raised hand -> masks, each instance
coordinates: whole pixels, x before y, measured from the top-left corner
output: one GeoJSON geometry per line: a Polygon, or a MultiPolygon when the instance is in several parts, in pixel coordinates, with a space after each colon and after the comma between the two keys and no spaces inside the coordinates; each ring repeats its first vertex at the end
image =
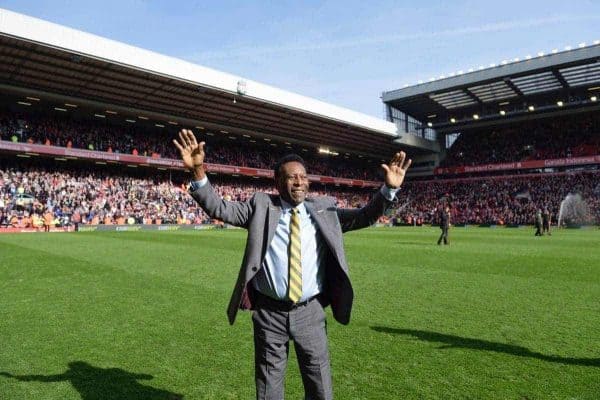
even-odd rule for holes
{"type": "Polygon", "coordinates": [[[411,166],[412,160],[410,159],[406,159],[406,154],[402,151],[393,156],[389,164],[382,164],[381,166],[385,171],[385,183],[387,187],[395,189],[400,187],[404,180],[407,169],[411,166]]]}
{"type": "Polygon", "coordinates": [[[205,174],[203,166],[205,155],[204,148],[205,142],[198,143],[195,136],[191,130],[187,129],[182,129],[179,133],[179,141],[174,138],[173,143],[178,149],[185,168],[191,171],[194,175],[195,179],[200,179],[204,178],[205,174]]]}

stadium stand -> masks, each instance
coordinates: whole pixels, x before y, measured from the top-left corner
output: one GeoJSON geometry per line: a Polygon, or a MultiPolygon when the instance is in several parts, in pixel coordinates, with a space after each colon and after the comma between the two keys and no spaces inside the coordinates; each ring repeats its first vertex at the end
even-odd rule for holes
{"type": "Polygon", "coordinates": [[[458,179],[449,179],[434,181],[412,182],[406,186],[407,205],[397,210],[394,216],[399,223],[412,223],[419,220],[426,224],[436,224],[436,211],[440,204],[449,203],[452,210],[453,224],[522,225],[532,225],[536,209],[549,208],[555,214],[552,222],[556,223],[561,202],[570,193],[579,193],[587,204],[588,210],[582,223],[595,224],[600,223],[600,171],[583,172],[547,174],[534,174],[458,179]]]}
{"type": "MultiPolygon", "coordinates": [[[[39,162],[22,163],[17,168],[11,163],[0,168],[0,227],[36,227],[31,220],[34,216],[42,220],[45,213],[50,212],[53,216],[53,225],[78,223],[85,224],[102,224],[106,225],[134,223],[139,224],[192,224],[213,223],[186,192],[187,178],[183,173],[172,175],[164,173],[160,176],[148,171],[128,175],[116,169],[83,166],[79,168],[66,168],[46,160],[39,162]],[[26,194],[28,202],[19,201],[26,194]]],[[[219,194],[224,198],[235,201],[248,200],[256,191],[273,192],[273,185],[267,182],[257,183],[250,179],[232,179],[226,176],[213,176],[211,180],[219,194]]],[[[350,207],[365,204],[373,190],[349,191],[316,186],[312,193],[333,196],[341,207],[350,207]]]]}
{"type": "MultiPolygon", "coordinates": [[[[5,166],[0,169],[0,226],[34,226],[33,215],[41,220],[47,211],[52,211],[54,224],[121,224],[131,223],[148,224],[198,224],[215,222],[210,220],[186,193],[187,176],[182,173],[170,176],[166,173],[159,175],[140,172],[135,176],[116,170],[110,171],[105,168],[67,168],[56,165],[38,166],[49,163],[45,161],[34,164],[22,163],[18,168],[5,166]],[[32,196],[30,202],[19,204],[19,196],[25,194],[32,196]]],[[[413,225],[436,224],[436,211],[441,203],[447,202],[452,204],[453,224],[531,225],[536,209],[546,207],[558,211],[561,201],[570,193],[579,193],[587,204],[588,211],[583,222],[599,224],[600,218],[600,171],[587,172],[453,179],[409,182],[404,186],[399,206],[378,222],[413,225]]],[[[214,176],[210,178],[222,197],[235,201],[245,201],[257,191],[273,192],[273,186],[267,181],[256,182],[251,179],[214,176]]],[[[312,187],[314,194],[335,196],[340,207],[355,207],[365,204],[373,189],[341,189],[318,185],[312,187]]],[[[558,216],[554,213],[554,223],[558,216]]]]}
{"type": "Polygon", "coordinates": [[[585,115],[574,115],[546,120],[527,121],[509,126],[494,126],[483,129],[479,129],[460,136],[453,144],[441,165],[445,167],[452,166],[490,164],[506,162],[590,156],[600,154],[600,115],[594,113],[585,115]]]}
{"type": "MultiPolygon", "coordinates": [[[[107,152],[140,155],[156,158],[164,158],[179,159],[171,140],[176,137],[177,129],[171,128],[158,128],[152,125],[142,127],[125,126],[94,120],[60,118],[56,116],[21,112],[5,109],[0,112],[0,136],[4,141],[15,137],[17,142],[49,145],[107,152]]],[[[207,141],[207,162],[227,165],[268,169],[283,155],[296,150],[311,166],[311,173],[321,175],[356,179],[377,180],[382,178],[376,173],[377,168],[371,169],[363,167],[366,162],[376,166],[382,160],[366,157],[352,157],[348,154],[337,157],[314,154],[314,149],[310,150],[283,142],[278,144],[271,141],[259,143],[252,139],[228,134],[224,139],[222,133],[199,131],[199,139],[207,141]]]]}
{"type": "Polygon", "coordinates": [[[580,222],[599,224],[600,116],[597,94],[600,90],[600,44],[471,72],[383,93],[387,120],[378,119],[238,77],[2,10],[3,25],[0,29],[0,81],[3,91],[0,101],[0,226],[35,226],[39,229],[66,224],[181,224],[212,223],[185,192],[188,176],[183,171],[171,141],[181,127],[193,128],[207,144],[207,163],[218,166],[209,177],[224,198],[244,201],[256,191],[272,191],[271,166],[283,154],[296,151],[306,160],[314,192],[335,196],[341,207],[362,205],[381,180],[378,165],[396,151],[405,150],[414,162],[396,208],[379,222],[415,225],[435,223],[435,211],[443,204],[451,204],[454,224],[531,225],[536,208],[549,207],[555,219],[562,200],[570,193],[579,193],[587,206],[580,222]]]}

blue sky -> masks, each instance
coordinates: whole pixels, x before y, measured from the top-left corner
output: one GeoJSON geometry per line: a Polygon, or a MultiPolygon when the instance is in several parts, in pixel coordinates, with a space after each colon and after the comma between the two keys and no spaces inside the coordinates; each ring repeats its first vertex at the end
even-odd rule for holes
{"type": "Polygon", "coordinates": [[[382,92],[459,71],[534,54],[600,40],[600,1],[515,1],[511,0],[499,1],[298,1],[174,1],[108,0],[94,1],[0,0],[0,7],[200,64],[378,117],[383,117],[383,107],[379,97],[382,92]]]}

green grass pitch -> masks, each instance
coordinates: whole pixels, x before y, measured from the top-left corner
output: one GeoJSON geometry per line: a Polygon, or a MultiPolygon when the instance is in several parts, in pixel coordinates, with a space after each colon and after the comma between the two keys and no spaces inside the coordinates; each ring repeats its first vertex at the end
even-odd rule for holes
{"type": "MultiPolygon", "coordinates": [[[[439,228],[380,228],[348,233],[344,238],[356,297],[350,326],[338,325],[329,314],[329,334],[335,397],[341,399],[600,399],[600,230],[556,230],[551,237],[534,237],[532,229],[451,228],[451,246],[436,246],[439,228]]],[[[243,253],[246,232],[239,230],[187,232],[122,232],[0,235],[0,399],[136,399],[249,399],[254,397],[252,328],[249,313],[240,313],[235,326],[228,326],[225,311],[243,253]]],[[[293,350],[286,378],[286,398],[301,399],[303,391],[293,350]]]]}

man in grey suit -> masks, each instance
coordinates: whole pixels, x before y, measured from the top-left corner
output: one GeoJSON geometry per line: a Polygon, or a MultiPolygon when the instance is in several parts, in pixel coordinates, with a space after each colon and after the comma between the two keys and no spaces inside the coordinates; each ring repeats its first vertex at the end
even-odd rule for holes
{"type": "Polygon", "coordinates": [[[256,399],[282,400],[284,396],[284,379],[290,340],[294,343],[304,387],[306,399],[333,399],[324,307],[331,305],[334,318],[342,324],[349,324],[353,295],[343,245],[342,233],[366,227],[374,223],[392,203],[411,163],[403,152],[396,153],[389,164],[381,165],[385,172],[385,183],[365,207],[358,209],[338,209],[332,197],[308,197],[309,183],[303,159],[296,155],[285,156],[274,168],[275,182],[279,195],[256,193],[250,200],[243,202],[226,202],[214,192],[204,170],[204,142],[198,143],[192,131],[184,129],[173,142],[180,152],[184,165],[193,175],[190,193],[209,216],[248,230],[248,236],[243,260],[227,312],[230,324],[234,323],[238,309],[253,310],[252,316],[254,331],[256,399]]]}

